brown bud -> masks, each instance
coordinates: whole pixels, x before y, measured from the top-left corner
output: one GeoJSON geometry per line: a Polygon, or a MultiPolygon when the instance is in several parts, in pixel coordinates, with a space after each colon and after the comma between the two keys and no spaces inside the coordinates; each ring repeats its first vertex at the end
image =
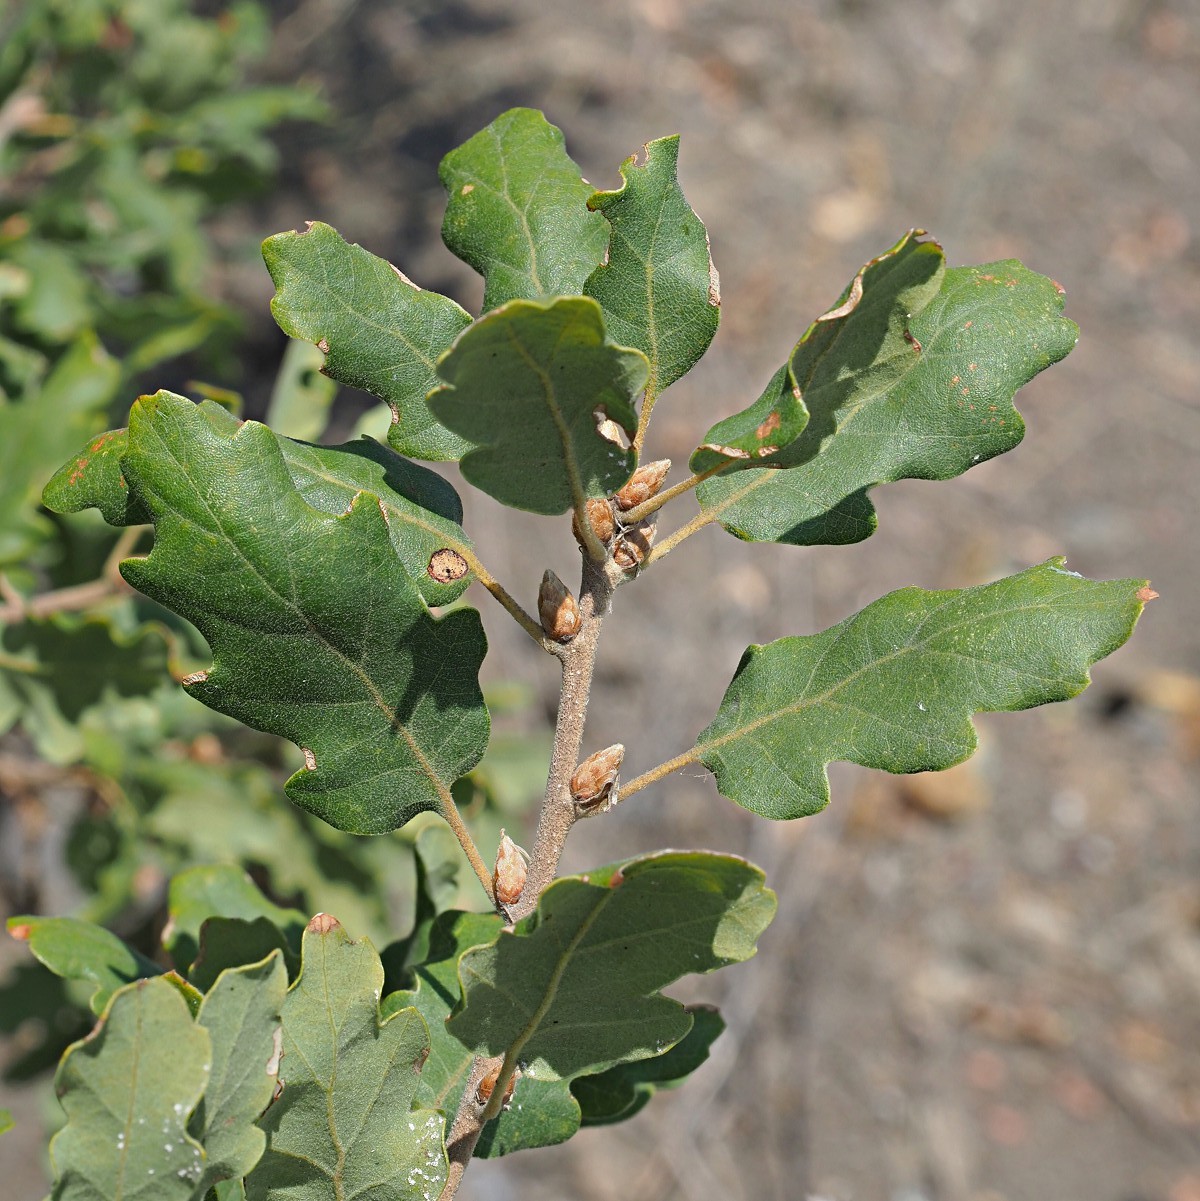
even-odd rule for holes
{"type": "Polygon", "coordinates": [[[650,521],[643,521],[623,531],[614,546],[613,557],[615,563],[625,571],[634,571],[642,565],[652,546],[656,532],[656,525],[650,521]]]}
{"type": "Polygon", "coordinates": [[[524,852],[512,841],[502,829],[494,870],[493,881],[496,900],[501,904],[506,906],[514,904],[520,897],[523,891],[527,875],[527,870],[524,852]]]}
{"type": "Polygon", "coordinates": [[[580,811],[592,811],[611,806],[617,799],[619,769],[626,751],[622,744],[615,744],[590,756],[580,764],[570,781],[569,786],[572,798],[580,811]]]}
{"type": "MultiPolygon", "coordinates": [[[[487,1104],[491,1097],[498,1081],[502,1064],[497,1064],[484,1077],[477,1086],[476,1097],[477,1103],[482,1106],[487,1104]]],[[[511,1101],[519,1074],[519,1070],[514,1070],[507,1084],[503,1101],[502,1107],[507,1109],[511,1101]]]]}
{"type": "Polygon", "coordinates": [[[538,610],[542,628],[551,639],[563,643],[568,642],[578,633],[582,621],[577,602],[570,591],[553,571],[547,570],[543,575],[538,598],[538,610]]]}
{"type": "Polygon", "coordinates": [[[671,467],[671,460],[665,459],[652,462],[638,468],[630,479],[613,497],[618,508],[623,511],[627,511],[649,499],[658,493],[671,467]]]}
{"type": "MultiPolygon", "coordinates": [[[[591,499],[586,502],[586,513],[588,521],[600,542],[605,545],[611,542],[616,527],[610,501],[603,499],[591,499]]],[[[584,544],[584,537],[578,522],[578,514],[573,521],[573,529],[577,541],[584,544]]]]}

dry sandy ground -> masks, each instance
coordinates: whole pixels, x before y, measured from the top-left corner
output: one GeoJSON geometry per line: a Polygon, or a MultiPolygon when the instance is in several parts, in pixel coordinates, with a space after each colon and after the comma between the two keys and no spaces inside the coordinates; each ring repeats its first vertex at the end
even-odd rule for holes
{"type": "MultiPolygon", "coordinates": [[[[1196,613],[1200,344],[1200,6],[1187,0],[946,0],[812,2],[641,0],[399,3],[312,0],[284,8],[278,72],[320,74],[344,116],[335,133],[307,134],[289,147],[287,190],[254,215],[261,233],[320,217],[414,277],[477,305],[480,289],[437,242],[439,156],[513,103],[543,107],[594,184],[615,187],[619,161],[653,136],[682,133],[681,180],[708,227],[723,283],[723,324],[708,359],[659,403],[649,451],[681,461],[712,419],[745,405],[860,263],[916,224],[935,233],[955,263],[1015,256],[1062,282],[1083,336],[1075,353],[1021,394],[1029,431],[1023,446],[951,483],[901,483],[876,492],[880,531],[859,546],[808,550],[745,545],[711,528],[622,595],[606,636],[588,748],[624,740],[634,774],[685,748],[709,719],[745,644],[826,627],[892,587],[976,584],[1060,552],[1088,576],[1150,576],[1160,593],[1132,643],[1096,670],[1094,688],[1075,704],[982,720],[984,753],[953,775],[900,782],[854,769],[834,771],[834,804],[809,822],[771,826],[722,801],[699,771],[677,777],[580,830],[568,853],[574,868],[667,844],[737,850],[763,864],[780,896],[780,913],[755,960],[686,991],[720,1003],[731,1026],[705,1069],[626,1126],[584,1133],[562,1148],[473,1167],[462,1195],[472,1201],[819,1198],[829,1201],[1199,1201],[1200,1185],[1200,858],[1196,774],[1200,742],[1200,633],[1196,613]]],[[[544,567],[572,579],[574,549],[564,529],[477,503],[467,516],[491,568],[531,602],[544,567]]],[[[487,611],[493,677],[531,680],[552,707],[556,681],[518,634],[487,611]]],[[[270,281],[249,265],[228,287],[265,311],[270,281]]]]}

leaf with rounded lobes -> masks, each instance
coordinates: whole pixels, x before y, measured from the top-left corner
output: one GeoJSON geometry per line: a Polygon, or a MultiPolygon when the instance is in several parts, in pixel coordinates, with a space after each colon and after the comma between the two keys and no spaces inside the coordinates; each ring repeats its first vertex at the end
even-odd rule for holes
{"type": "MultiPolygon", "coordinates": [[[[417,1101],[454,1118],[475,1055],[447,1029],[446,1021],[460,996],[458,960],[470,948],[494,942],[504,924],[498,915],[448,911],[435,918],[430,926],[427,959],[415,969],[415,987],[386,996],[380,1010],[386,1015],[409,1005],[415,1006],[430,1030],[431,1052],[422,1071],[417,1101]]],[[[488,1159],[523,1149],[554,1145],[569,1139],[580,1127],[580,1110],[565,1081],[544,1081],[525,1076],[518,1080],[510,1105],[485,1127],[473,1155],[488,1159]]]]}
{"type": "Polygon", "coordinates": [[[919,242],[915,230],[860,271],[836,307],[815,321],[792,352],[789,366],[811,418],[801,435],[772,459],[772,466],[727,472],[700,485],[697,496],[704,510],[741,539],[802,545],[848,543],[869,537],[878,522],[868,492],[879,484],[908,478],[948,479],[1019,444],[1025,427],[1013,404],[1014,393],[1040,371],[1063,358],[1076,343],[1077,327],[1062,317],[1062,288],[1013,260],[946,270],[942,249],[934,242],[919,242]]]}
{"type": "Polygon", "coordinates": [[[184,1000],[168,981],[156,979],[138,981],[117,991],[91,1035],[67,1049],[58,1069],[54,1087],[67,1115],[67,1124],[51,1140],[50,1155],[56,1178],[50,1201],[189,1201],[203,1169],[203,1149],[187,1132],[187,1121],[208,1083],[212,1050],[209,1032],[195,1023],[184,1000]]]}
{"type": "Polygon", "coordinates": [[[644,161],[639,165],[635,154],[621,163],[622,188],[596,192],[588,199],[588,208],[602,213],[612,227],[608,256],[585,281],[582,292],[600,302],[611,338],[621,344],[641,349],[651,364],[646,393],[654,397],[683,375],[704,355],[716,332],[720,314],[719,278],[711,259],[706,228],[688,204],[677,181],[678,135],[652,141],[644,147],[644,161]]]}
{"type": "Polygon", "coordinates": [[[775,910],[775,894],[765,887],[761,870],[739,858],[705,852],[662,852],[553,882],[540,897],[537,910],[491,944],[466,952],[458,965],[464,1000],[447,1025],[450,1032],[478,1054],[493,1056],[513,1051],[535,1078],[554,1080],[601,1072],[615,1064],[656,1055],[686,1036],[693,1020],[682,1004],[663,996],[659,990],[685,975],[707,971],[749,958],[775,910]]]}
{"type": "Polygon", "coordinates": [[[244,870],[232,864],[199,865],[179,873],[172,878],[168,892],[168,922],[162,936],[163,944],[179,970],[189,970],[197,956],[203,926],[210,918],[217,917],[252,922],[260,918],[266,919],[283,934],[292,950],[298,952],[306,918],[299,910],[278,906],[265,897],[244,870]]]}
{"type": "Polygon", "coordinates": [[[633,473],[636,456],[601,435],[596,414],[600,413],[633,434],[638,426],[633,401],[646,382],[647,361],[640,351],[620,347],[608,340],[599,304],[588,297],[561,297],[546,304],[522,300],[510,302],[477,321],[438,363],[438,374],[446,383],[429,397],[430,408],[442,422],[478,445],[459,464],[465,479],[508,506],[552,516],[583,505],[587,498],[605,496],[621,487],[633,473]]]}
{"type": "Polygon", "coordinates": [[[441,236],[449,249],[485,277],[484,313],[510,300],[580,294],[585,281],[603,258],[609,239],[609,223],[586,207],[593,190],[581,177],[579,169],[566,152],[562,132],[535,109],[517,108],[507,111],[443,159],[438,174],[449,196],[441,236]]]}
{"type": "Polygon", "coordinates": [[[823,808],[830,800],[826,764],[844,760],[897,773],[945,769],[968,758],[977,746],[972,713],[1023,709],[1076,696],[1089,683],[1088,667],[1125,643],[1143,606],[1145,580],[1090,581],[1062,568],[1063,559],[1055,559],[979,588],[940,591],[905,588],[881,598],[838,625],[815,635],[785,638],[746,650],[713,723],[699,736],[692,756],[713,771],[720,792],[748,810],[776,820],[806,816],[823,808]]]}
{"type": "Polygon", "coordinates": [[[809,414],[790,366],[785,364],[775,374],[760,397],[746,410],[720,421],[707,432],[704,443],[693,452],[689,464],[693,473],[699,474],[724,467],[727,474],[740,468],[757,466],[770,460],[798,438],[808,424],[809,414]]]}
{"type": "Polygon", "coordinates": [[[676,1087],[707,1060],[713,1043],[726,1026],[717,1009],[707,1006],[695,1006],[688,1009],[694,1019],[692,1029],[680,1042],[659,1056],[615,1066],[602,1074],[575,1078],[570,1089],[581,1106],[583,1126],[604,1125],[626,1120],[639,1112],[658,1090],[676,1087]]]}
{"type": "Polygon", "coordinates": [[[209,1189],[222,1180],[243,1178],[258,1163],[267,1140],[255,1123],[273,1097],[279,1070],[277,1038],[288,978],[280,952],[275,951],[261,961],[223,971],[204,1000],[195,1021],[211,1033],[212,1055],[208,1086],[189,1123],[189,1133],[204,1146],[206,1157],[202,1176],[195,1189],[195,1198],[203,1198],[209,1189]]]}
{"type": "Polygon", "coordinates": [[[391,407],[394,419],[387,440],[399,453],[436,461],[457,460],[471,445],[439,425],[426,406],[426,394],[436,385],[435,362],[472,319],[463,309],[447,297],[418,288],[392,265],[355,244],[347,244],[332,227],[315,221],[303,232],[290,231],[268,238],[263,245],[264,258],[277,290],[270,307],[279,326],[290,336],[316,344],[326,355],[323,371],[335,381],[376,395],[391,407]]]}
{"type": "Polygon", "coordinates": [[[259,1122],[269,1141],[263,1157],[245,1182],[248,1201],[264,1201],[284,1195],[296,1201],[329,1201],[336,1197],[370,1196],[375,1201],[409,1201],[436,1198],[447,1174],[442,1117],[417,1103],[421,1067],[429,1048],[428,1031],[420,1015],[410,1007],[381,1018],[379,1000],[384,971],[369,941],[351,941],[339,923],[327,914],[317,914],[305,929],[302,974],[282,1005],[283,1051],[280,1095],[259,1122]]]}
{"type": "Polygon", "coordinates": [[[247,724],[287,738],[305,750],[306,766],[286,783],[291,800],[338,828],[360,834],[388,832],[425,810],[446,814],[451,784],[478,762],[486,746],[489,722],[476,676],[487,646],[477,612],[464,609],[434,620],[395,555],[378,498],[359,492],[344,515],[334,517],[313,508],[298,494],[274,434],[253,421],[227,431],[184,398],[162,393],[140,399],[132,410],[124,474],[153,516],[156,542],[147,558],[124,561],[121,572],[132,585],[195,624],[212,647],[214,666],[184,682],[190,696],[247,724]]]}
{"type": "Polygon", "coordinates": [[[7,920],[7,930],[14,938],[26,942],[33,956],[52,972],[63,979],[88,981],[94,988],[88,1004],[94,1013],[100,1014],[118,989],[138,979],[161,975],[164,969],[130,947],[110,931],[81,919],[66,917],[16,916],[7,920]]]}
{"type": "Polygon", "coordinates": [[[199,949],[188,973],[189,982],[202,994],[208,993],[224,971],[258,963],[274,950],[282,954],[288,977],[295,977],[299,968],[299,955],[291,949],[287,936],[266,916],[250,919],[213,916],[205,919],[200,932],[199,949]]]}
{"type": "MultiPolygon", "coordinates": [[[[366,436],[335,447],[314,446],[274,434],[294,486],[307,503],[324,512],[340,516],[348,510],[356,494],[367,490],[379,498],[397,556],[429,605],[445,605],[458,598],[474,578],[468,571],[456,580],[434,580],[427,570],[432,555],[445,547],[470,554],[472,544],[461,528],[462,504],[452,485],[435,472],[405,459],[366,436]]],[[[119,465],[128,451],[128,431],[116,430],[100,435],[56,473],[43,492],[43,502],[54,511],[66,514],[97,506],[108,523],[119,526],[150,523],[151,515],[128,487],[119,465]]],[[[213,428],[232,438],[241,423],[218,404],[207,400],[197,407],[213,428]]]]}

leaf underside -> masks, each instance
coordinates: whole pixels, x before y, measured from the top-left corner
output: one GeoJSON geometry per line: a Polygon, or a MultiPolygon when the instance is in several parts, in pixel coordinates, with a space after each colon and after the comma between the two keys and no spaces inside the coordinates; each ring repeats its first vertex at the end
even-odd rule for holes
{"type": "Polygon", "coordinates": [[[747,649],[712,724],[697,739],[694,756],[714,773],[720,793],[753,812],[778,819],[812,815],[830,799],[825,765],[839,759],[898,773],[945,769],[967,758],[977,746],[971,713],[1017,710],[1074,697],[1088,684],[1088,667],[1119,647],[1128,637],[1141,610],[1144,580],[1090,581],[1065,570],[1058,558],[997,582],[963,590],[929,591],[909,587],[889,594],[838,625],[815,635],[787,638],[747,649]]]}
{"type": "Polygon", "coordinates": [[[312,919],[304,935],[302,974],[282,1006],[283,1039],[282,1090],[260,1123],[268,1138],[267,1150],[245,1183],[248,1201],[265,1201],[285,1195],[295,1201],[331,1201],[335,1198],[365,1196],[382,1201],[410,1201],[437,1198],[447,1173],[442,1118],[432,1110],[415,1107],[421,1065],[430,1044],[422,1016],[408,1007],[381,1019],[378,1000],[385,975],[378,956],[367,940],[351,941],[337,921],[322,914],[312,919]]]}
{"type": "Polygon", "coordinates": [[[488,718],[476,677],[487,646],[477,612],[463,609],[435,621],[396,557],[380,502],[368,492],[355,495],[347,512],[337,517],[314,509],[298,494],[274,434],[252,421],[231,430],[183,398],[163,393],[140,399],[132,411],[123,474],[155,521],[155,544],[148,558],[124,561],[121,572],[133,586],[192,622],[209,641],[213,668],[184,682],[189,693],[216,710],[292,741],[305,750],[307,766],[287,781],[288,796],[333,825],[354,833],[381,833],[399,827],[423,810],[445,813],[451,784],[480,760],[488,738],[488,718]],[[329,563],[353,564],[353,571],[329,572],[329,563]]]}
{"type": "Polygon", "coordinates": [[[617,346],[607,339],[599,304],[586,297],[563,297],[545,304],[522,300],[509,302],[476,322],[437,365],[445,385],[429,397],[430,408],[443,423],[478,445],[460,463],[464,478],[505,505],[552,516],[619,489],[629,478],[635,466],[635,455],[602,436],[597,427],[597,411],[633,434],[638,426],[633,401],[646,382],[647,362],[641,352],[617,346]]]}
{"type": "Polygon", "coordinates": [[[50,1152],[55,1174],[53,1201],[189,1201],[202,1171],[203,1149],[186,1131],[186,1122],[208,1083],[211,1048],[208,1031],[196,1025],[180,993],[165,979],[143,980],[117,991],[96,1030],[66,1051],[55,1078],[56,1092],[66,1112],[67,1124],[51,1141],[50,1152]]]}
{"type": "Polygon", "coordinates": [[[438,174],[449,196],[441,236],[449,249],[485,277],[484,313],[510,300],[579,294],[587,278],[602,260],[609,238],[609,226],[600,214],[589,211],[587,202],[593,191],[565,151],[563,134],[535,109],[519,108],[506,112],[443,159],[438,174]]]}
{"type": "MultiPolygon", "coordinates": [[[[875,530],[876,514],[867,493],[878,484],[907,478],[948,479],[1016,446],[1025,428],[1012,402],[1015,392],[1040,371],[1064,357],[1076,343],[1077,327],[1061,316],[1062,291],[1055,283],[1012,260],[946,270],[942,249],[913,232],[861,270],[836,306],[809,327],[786,365],[810,418],[797,438],[770,455],[770,467],[754,467],[754,445],[724,473],[700,485],[697,495],[703,509],[741,539],[805,545],[861,541],[875,530]]],[[[727,422],[710,431],[705,443],[729,441],[727,422]]],[[[692,467],[712,463],[703,447],[692,467]]],[[[785,387],[776,388],[785,407],[792,405],[785,387]]],[[[770,424],[771,414],[750,410],[770,424]]]]}

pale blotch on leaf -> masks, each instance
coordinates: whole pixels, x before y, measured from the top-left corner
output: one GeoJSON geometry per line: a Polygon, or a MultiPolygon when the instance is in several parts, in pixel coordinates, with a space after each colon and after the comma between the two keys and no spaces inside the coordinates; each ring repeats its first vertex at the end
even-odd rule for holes
{"type": "Polygon", "coordinates": [[[462,555],[450,548],[441,548],[432,554],[427,570],[428,575],[438,582],[443,584],[453,582],[463,578],[467,574],[468,564],[462,555]]]}

